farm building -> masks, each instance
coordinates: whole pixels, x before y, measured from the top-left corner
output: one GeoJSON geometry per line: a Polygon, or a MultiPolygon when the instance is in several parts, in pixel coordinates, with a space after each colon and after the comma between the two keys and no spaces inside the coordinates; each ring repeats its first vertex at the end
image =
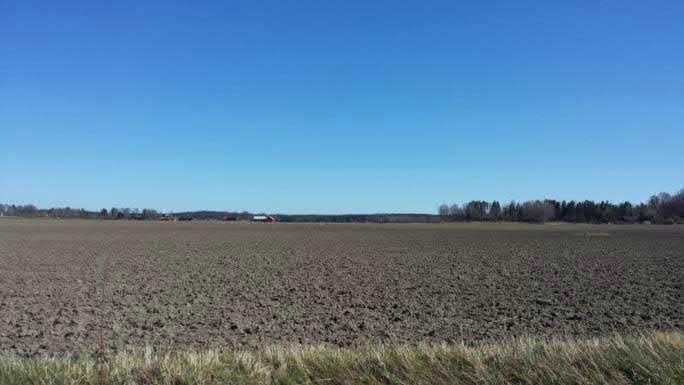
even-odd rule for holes
{"type": "Polygon", "coordinates": [[[255,222],[275,222],[275,218],[271,216],[263,215],[256,215],[252,217],[252,221],[255,222]]]}

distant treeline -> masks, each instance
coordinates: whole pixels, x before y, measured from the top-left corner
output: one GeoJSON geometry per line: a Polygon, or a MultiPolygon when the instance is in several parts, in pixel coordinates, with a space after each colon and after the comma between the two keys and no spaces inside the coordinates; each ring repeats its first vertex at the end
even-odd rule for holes
{"type": "MultiPolygon", "coordinates": [[[[169,219],[190,220],[249,221],[256,215],[267,215],[264,213],[252,213],[245,211],[240,212],[232,211],[190,211],[162,214],[153,209],[118,208],[104,209],[97,211],[90,211],[70,207],[60,208],[40,209],[33,205],[20,205],[0,204],[0,215],[7,216],[32,217],[44,217],[66,219],[74,218],[89,219],[134,220],[150,220],[169,219]]],[[[421,222],[428,223],[441,221],[440,216],[432,214],[402,214],[392,213],[390,214],[359,214],[325,215],[308,214],[304,215],[275,214],[271,216],[280,222],[321,222],[344,223],[360,222],[381,223],[404,223],[421,222]]]]}
{"type": "Polygon", "coordinates": [[[341,223],[362,223],[366,222],[371,223],[436,223],[442,220],[441,216],[430,214],[398,213],[390,213],[386,214],[355,214],[333,215],[277,215],[278,220],[282,222],[318,222],[341,223]]]}
{"type": "MultiPolygon", "coordinates": [[[[322,215],[312,214],[302,215],[276,214],[270,215],[280,222],[318,222],[341,223],[363,222],[376,223],[427,223],[457,221],[512,221],[542,223],[549,221],[560,221],[576,223],[640,223],[647,222],[669,224],[684,223],[684,189],[673,195],[662,193],[653,196],[645,203],[634,204],[627,202],[616,204],[605,201],[559,201],[550,199],[502,204],[497,201],[471,201],[463,205],[455,204],[451,205],[443,204],[439,207],[437,215],[407,213],[322,215]]],[[[266,215],[262,213],[227,211],[192,211],[163,214],[153,209],[119,208],[103,209],[96,211],[68,207],[60,208],[40,209],[33,205],[0,204],[0,216],[72,218],[119,220],[157,220],[161,219],[198,220],[214,220],[235,221],[250,220],[256,215],[266,215]]]]}
{"type": "Polygon", "coordinates": [[[684,223],[684,189],[673,195],[666,193],[651,196],[647,203],[634,204],[627,202],[616,204],[605,201],[597,202],[588,200],[582,201],[559,201],[550,199],[502,204],[497,201],[488,202],[484,201],[471,201],[461,206],[457,204],[449,205],[445,204],[439,205],[438,214],[443,221],[512,221],[542,223],[549,221],[559,221],[575,223],[642,223],[646,222],[666,224],[684,223]]]}
{"type": "MultiPolygon", "coordinates": [[[[373,223],[412,223],[419,222],[426,223],[439,222],[442,220],[438,215],[430,214],[403,214],[391,213],[389,214],[351,214],[331,215],[309,214],[275,214],[271,215],[279,222],[296,223],[318,222],[335,223],[362,223],[366,222],[373,223]]],[[[267,215],[263,213],[236,212],[220,211],[195,211],[193,212],[185,212],[173,213],[172,215],[179,218],[191,218],[197,220],[222,220],[237,221],[250,220],[256,215],[267,215]]]]}

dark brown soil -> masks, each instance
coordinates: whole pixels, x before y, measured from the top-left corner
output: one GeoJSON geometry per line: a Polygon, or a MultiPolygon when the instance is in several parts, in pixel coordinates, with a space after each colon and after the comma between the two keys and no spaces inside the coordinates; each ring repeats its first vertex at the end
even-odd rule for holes
{"type": "Polygon", "coordinates": [[[433,341],[473,341],[523,335],[593,335],[659,329],[684,329],[684,227],[486,224],[429,225],[177,223],[27,220],[5,219],[0,221],[0,351],[24,354],[96,351],[101,343],[112,349],[149,345],[164,348],[233,348],[275,343],[324,343],[345,346],[383,340],[402,342],[433,341]]]}

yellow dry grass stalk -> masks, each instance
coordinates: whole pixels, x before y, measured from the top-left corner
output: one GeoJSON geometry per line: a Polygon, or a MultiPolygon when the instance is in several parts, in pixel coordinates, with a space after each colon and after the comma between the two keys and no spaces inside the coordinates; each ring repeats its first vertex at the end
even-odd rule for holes
{"type": "MultiPolygon", "coordinates": [[[[613,336],[580,340],[566,339],[546,340],[523,338],[471,347],[456,344],[372,345],[365,348],[345,349],[322,346],[272,346],[253,351],[179,351],[159,352],[149,348],[111,354],[105,368],[107,384],[166,384],[170,385],[191,384],[409,384],[415,385],[430,384],[649,384],[684,385],[684,332],[656,333],[637,336],[613,336]]],[[[0,384],[91,384],[99,382],[97,356],[63,356],[22,358],[10,355],[0,356],[0,384]]]]}

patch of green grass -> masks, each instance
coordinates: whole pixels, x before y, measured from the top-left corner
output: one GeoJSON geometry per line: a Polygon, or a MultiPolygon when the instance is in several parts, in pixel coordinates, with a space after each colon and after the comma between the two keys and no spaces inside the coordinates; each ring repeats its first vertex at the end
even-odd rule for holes
{"type": "Polygon", "coordinates": [[[684,385],[684,332],[670,332],[628,337],[616,336],[582,340],[561,340],[519,339],[497,344],[488,344],[475,347],[448,344],[408,346],[370,346],[364,349],[341,349],[319,346],[268,347],[261,350],[224,352],[212,351],[197,352],[185,351],[157,353],[150,349],[117,353],[110,357],[105,365],[99,365],[95,357],[42,357],[24,358],[8,355],[0,356],[0,384],[166,384],[171,385],[212,384],[403,384],[419,385],[436,384],[619,384],[684,385]]]}

